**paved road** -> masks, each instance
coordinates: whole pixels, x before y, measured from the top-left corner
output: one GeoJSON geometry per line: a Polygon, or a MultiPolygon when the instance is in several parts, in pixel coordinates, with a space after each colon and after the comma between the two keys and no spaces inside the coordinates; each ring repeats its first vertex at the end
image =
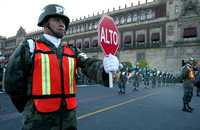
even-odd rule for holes
{"type": "MultiPolygon", "coordinates": [[[[78,108],[77,112],[78,124],[78,130],[89,130],[93,129],[98,130],[200,130],[199,117],[200,119],[200,98],[193,95],[192,106],[196,109],[191,113],[181,112],[182,102],[182,87],[171,87],[148,89],[140,88],[140,91],[132,91],[131,87],[127,87],[127,91],[126,95],[117,95],[117,88],[107,88],[100,86],[91,86],[89,87],[78,87],[78,108]]],[[[9,99],[6,94],[0,94],[0,104],[3,105],[1,109],[0,116],[0,130],[20,130],[22,122],[22,119],[20,114],[16,112],[15,108],[11,104],[9,99]]]]}

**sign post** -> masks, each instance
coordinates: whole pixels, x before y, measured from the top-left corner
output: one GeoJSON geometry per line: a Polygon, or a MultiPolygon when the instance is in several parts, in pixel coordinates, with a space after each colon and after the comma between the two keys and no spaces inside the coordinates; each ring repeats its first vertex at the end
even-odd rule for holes
{"type": "MultiPolygon", "coordinates": [[[[109,54],[116,55],[116,53],[119,47],[119,32],[117,27],[114,21],[111,16],[103,15],[98,24],[98,43],[100,44],[104,54],[104,56],[108,56],[109,54]]],[[[109,72],[109,87],[111,88],[113,87],[113,83],[112,72],[109,72]]]]}

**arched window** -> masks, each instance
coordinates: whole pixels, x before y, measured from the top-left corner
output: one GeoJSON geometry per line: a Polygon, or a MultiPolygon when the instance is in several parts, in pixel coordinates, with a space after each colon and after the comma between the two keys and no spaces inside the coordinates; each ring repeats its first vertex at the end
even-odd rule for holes
{"type": "Polygon", "coordinates": [[[131,23],[132,21],[132,17],[130,13],[127,17],[127,23],[131,23]]]}
{"type": "Polygon", "coordinates": [[[87,23],[85,25],[85,31],[88,31],[89,27],[87,23]]]}
{"type": "Polygon", "coordinates": [[[132,18],[133,22],[136,22],[138,20],[138,16],[135,12],[135,14],[133,14],[133,20],[132,18]]]}
{"type": "Polygon", "coordinates": [[[77,48],[81,49],[81,43],[79,41],[76,45],[77,48]]]}
{"type": "Polygon", "coordinates": [[[92,30],[92,23],[90,23],[89,26],[89,30],[92,30]]]}
{"type": "Polygon", "coordinates": [[[145,11],[141,11],[140,20],[146,20],[146,12],[145,11]]]}
{"type": "Polygon", "coordinates": [[[81,49],[82,41],[83,40],[79,39],[76,41],[76,47],[80,49],[81,49]]]}
{"type": "Polygon", "coordinates": [[[81,32],[80,31],[80,27],[81,26],[77,25],[77,33],[81,32]]]}
{"type": "Polygon", "coordinates": [[[84,32],[85,31],[84,26],[82,23],[81,28],[81,32],[84,32]]]}
{"type": "Polygon", "coordinates": [[[76,33],[76,26],[74,26],[73,29],[73,33],[76,33]]]}
{"type": "Polygon", "coordinates": [[[119,19],[116,15],[115,20],[115,22],[118,26],[119,22],[119,19]]]}
{"type": "Polygon", "coordinates": [[[124,24],[125,23],[125,19],[123,15],[120,20],[120,24],[124,24]]]}
{"type": "Polygon", "coordinates": [[[84,45],[84,48],[89,48],[89,40],[85,40],[84,43],[83,47],[84,45]]]}
{"type": "Polygon", "coordinates": [[[147,19],[152,19],[154,16],[152,9],[148,9],[150,10],[147,10],[147,17],[146,15],[147,19]]]}
{"type": "Polygon", "coordinates": [[[94,29],[97,29],[98,23],[99,22],[95,22],[94,27],[94,29]]]}

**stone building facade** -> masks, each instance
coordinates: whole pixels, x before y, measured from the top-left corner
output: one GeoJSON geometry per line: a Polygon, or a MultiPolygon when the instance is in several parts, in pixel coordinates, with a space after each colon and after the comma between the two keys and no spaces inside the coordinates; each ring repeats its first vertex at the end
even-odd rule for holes
{"type": "MultiPolygon", "coordinates": [[[[138,2],[138,5],[126,5],[117,9],[113,8],[112,10],[103,11],[94,15],[74,20],[70,23],[69,28],[66,35],[63,40],[70,44],[79,48],[84,52],[86,52],[89,56],[93,57],[102,58],[103,56],[100,46],[98,43],[98,38],[97,33],[98,23],[102,15],[108,15],[112,17],[117,25],[119,29],[120,35],[120,47],[119,51],[117,55],[121,61],[128,61],[134,64],[141,59],[145,59],[151,68],[156,68],[163,71],[167,71],[171,73],[176,73],[181,66],[182,60],[191,57],[196,59],[200,59],[200,0],[156,0],[149,2],[146,0],[146,3],[142,3],[138,2]]],[[[42,30],[30,33],[26,33],[23,28],[20,28],[17,33],[16,36],[7,38],[0,37],[0,47],[2,54],[6,57],[5,62],[19,43],[25,38],[29,37],[38,39],[37,38],[42,34],[42,30]]]]}

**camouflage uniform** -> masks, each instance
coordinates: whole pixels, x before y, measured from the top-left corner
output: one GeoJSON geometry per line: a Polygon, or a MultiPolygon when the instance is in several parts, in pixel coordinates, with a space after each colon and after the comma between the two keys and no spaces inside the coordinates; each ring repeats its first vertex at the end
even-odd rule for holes
{"type": "MultiPolygon", "coordinates": [[[[64,109],[66,104],[63,101],[61,107],[58,111],[50,113],[41,113],[37,112],[35,107],[32,102],[33,102],[31,89],[32,89],[33,65],[33,55],[30,51],[29,45],[26,39],[22,44],[19,45],[12,55],[9,60],[5,75],[5,87],[6,91],[9,95],[14,105],[15,105],[19,112],[23,112],[23,130],[76,130],[77,128],[76,114],[76,110],[68,110],[64,109]]],[[[75,57],[78,61],[76,66],[82,68],[82,72],[90,78],[101,84],[108,86],[108,75],[104,71],[102,61],[96,59],[83,57],[77,49],[71,46],[75,53],[75,57]]],[[[63,45],[61,45],[57,48],[43,36],[39,40],[47,45],[52,51],[56,52],[61,64],[63,45]]]]}
{"type": "Polygon", "coordinates": [[[158,75],[158,87],[162,87],[162,73],[161,71],[158,75]]]}
{"type": "Polygon", "coordinates": [[[148,69],[146,68],[145,68],[143,76],[144,78],[144,82],[145,88],[148,88],[149,86],[150,73],[148,69]]]}
{"type": "Polygon", "coordinates": [[[152,80],[152,88],[156,87],[157,76],[157,72],[158,71],[154,70],[152,72],[151,82],[152,80]]]}
{"type": "Polygon", "coordinates": [[[189,64],[185,64],[187,65],[183,66],[182,70],[181,75],[183,82],[184,95],[183,98],[183,109],[182,109],[183,111],[192,112],[192,109],[189,105],[189,104],[191,101],[193,94],[193,88],[194,86],[193,81],[189,75],[189,69],[190,69],[193,67],[189,64]]]}
{"type": "Polygon", "coordinates": [[[118,86],[119,84],[119,94],[125,94],[126,89],[126,85],[128,78],[128,72],[125,70],[121,70],[120,73],[119,80],[118,84],[119,82],[118,86]]]}
{"type": "Polygon", "coordinates": [[[164,72],[162,76],[162,87],[166,87],[166,72],[164,72]]]}
{"type": "Polygon", "coordinates": [[[134,69],[133,74],[131,78],[133,83],[133,87],[134,87],[133,91],[138,90],[140,83],[139,85],[140,79],[140,73],[139,68],[135,68],[135,71],[134,69]]]}

